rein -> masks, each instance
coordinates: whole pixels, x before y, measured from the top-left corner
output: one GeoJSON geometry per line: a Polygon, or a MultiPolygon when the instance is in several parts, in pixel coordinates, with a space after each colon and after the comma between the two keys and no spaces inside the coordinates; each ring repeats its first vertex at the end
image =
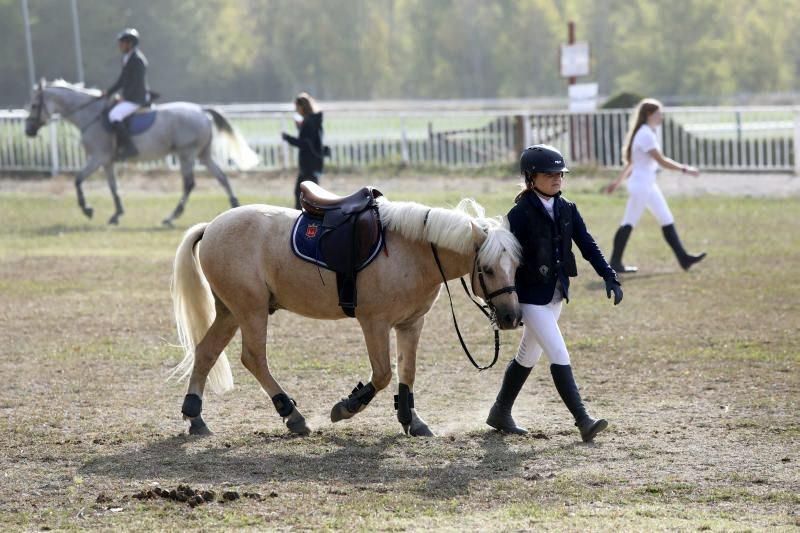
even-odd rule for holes
{"type": "MultiPolygon", "coordinates": [[[[488,305],[483,305],[476,300],[468,289],[463,277],[459,278],[466,294],[470,299],[490,321],[494,332],[494,356],[492,362],[486,366],[480,366],[472,356],[464,340],[459,327],[455,313],[451,294],[448,283],[441,264],[436,246],[431,242],[431,247],[436,264],[440,273],[447,292],[455,329],[462,348],[472,365],[480,371],[488,369],[494,366],[499,357],[499,349],[500,345],[499,336],[499,332],[493,307],[491,304],[490,298],[506,292],[512,292],[516,289],[512,287],[506,287],[497,291],[487,296],[488,305]]],[[[485,294],[482,269],[479,269],[479,279],[485,294]]],[[[477,265],[477,255],[475,264],[477,265]]]]}

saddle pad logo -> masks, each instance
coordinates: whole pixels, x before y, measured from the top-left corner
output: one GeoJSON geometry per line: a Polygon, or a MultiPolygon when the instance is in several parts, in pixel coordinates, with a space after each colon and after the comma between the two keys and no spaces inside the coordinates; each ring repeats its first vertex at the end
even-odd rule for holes
{"type": "Polygon", "coordinates": [[[305,237],[309,239],[311,239],[315,238],[318,232],[318,229],[319,225],[317,224],[309,224],[306,228],[305,233],[305,237]]]}

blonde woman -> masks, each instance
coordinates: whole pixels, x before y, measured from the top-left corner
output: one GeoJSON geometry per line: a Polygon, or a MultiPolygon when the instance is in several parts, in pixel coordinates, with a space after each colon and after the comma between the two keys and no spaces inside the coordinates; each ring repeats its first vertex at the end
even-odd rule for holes
{"type": "Polygon", "coordinates": [[[622,222],[615,235],[610,265],[618,273],[630,273],[638,271],[636,267],[623,265],[622,258],[626,245],[632,231],[646,208],[654,215],[662,227],[664,237],[676,256],[681,267],[686,270],[704,258],[706,254],[692,255],[685,251],[675,228],[673,216],[656,181],[656,174],[660,166],[667,169],[679,171],[695,177],[699,175],[698,168],[678,163],[662,154],[656,130],[663,122],[663,106],[657,99],[644,99],[637,106],[623,149],[624,168],[621,174],[606,190],[610,195],[624,179],[629,178],[627,185],[629,196],[622,222]]]}
{"type": "Polygon", "coordinates": [[[314,99],[307,92],[301,92],[296,97],[294,101],[296,112],[296,124],[299,132],[296,137],[284,132],[281,137],[291,145],[298,148],[298,163],[299,171],[295,188],[295,209],[300,209],[299,197],[300,191],[299,186],[301,182],[308,180],[318,184],[323,171],[324,163],[324,157],[326,152],[323,142],[323,129],[322,125],[323,115],[314,99]]]}

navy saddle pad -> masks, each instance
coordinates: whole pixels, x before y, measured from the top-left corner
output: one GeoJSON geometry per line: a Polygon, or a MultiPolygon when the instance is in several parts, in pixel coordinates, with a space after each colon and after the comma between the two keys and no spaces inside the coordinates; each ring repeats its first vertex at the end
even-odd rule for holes
{"type": "MultiPolygon", "coordinates": [[[[295,223],[292,231],[291,244],[294,253],[299,258],[329,270],[334,270],[326,262],[321,249],[320,242],[323,231],[322,218],[311,216],[303,211],[295,223]]],[[[377,257],[384,245],[384,237],[381,230],[377,240],[370,249],[368,257],[356,266],[356,272],[363,270],[377,257]]]]}
{"type": "MultiPolygon", "coordinates": [[[[156,110],[151,110],[146,112],[137,112],[125,119],[125,123],[131,136],[136,135],[146,132],[155,123],[157,112],[156,110]]],[[[107,130],[111,131],[110,123],[106,113],[104,123],[107,130]]]]}

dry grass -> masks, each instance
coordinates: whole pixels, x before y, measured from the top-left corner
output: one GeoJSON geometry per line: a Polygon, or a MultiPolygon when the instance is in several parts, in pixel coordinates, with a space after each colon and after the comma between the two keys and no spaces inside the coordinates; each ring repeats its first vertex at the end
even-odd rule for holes
{"type": "MultiPolygon", "coordinates": [[[[709,258],[687,275],[677,267],[651,218],[635,231],[627,256],[643,273],[625,280],[624,304],[614,309],[585,262],[561,324],[590,410],[609,419],[612,427],[593,445],[582,444],[541,363],[524,390],[514,414],[534,431],[526,438],[502,437],[482,424],[501,378],[502,366],[478,375],[460,353],[443,299],[436,304],[423,333],[416,390],[418,409],[440,437],[421,440],[404,438],[394,417],[390,392],[381,393],[363,414],[335,426],[328,421],[329,408],[369,371],[356,322],[319,323],[280,312],[271,320],[269,351],[274,372],[300,403],[315,432],[310,438],[290,438],[254,379],[234,360],[236,390],[224,397],[208,396],[204,415],[215,435],[205,439],[188,438],[179,412],[185,386],[163,383],[177,357],[168,288],[171,259],[182,232],[155,226],[177,199],[177,178],[163,186],[151,177],[122,181],[128,213],[118,229],[82,219],[66,179],[29,183],[0,181],[0,346],[0,379],[6,385],[0,397],[0,519],[4,530],[91,528],[145,530],[234,528],[275,529],[737,529],[794,528],[800,524],[799,436],[800,244],[797,229],[798,198],[761,199],[708,196],[674,198],[670,201],[689,249],[707,249],[709,258]],[[266,497],[191,507],[166,500],[138,501],[130,496],[156,483],[168,489],[185,482],[194,487],[258,492],[266,497]],[[112,500],[97,504],[100,493],[112,500]]],[[[497,214],[507,209],[514,192],[513,180],[442,178],[372,180],[391,196],[442,205],[471,194],[497,214]]],[[[623,208],[624,196],[597,196],[598,182],[574,180],[569,191],[605,251],[623,208]]],[[[236,181],[243,201],[287,203],[292,184],[283,178],[236,181]]],[[[204,179],[181,221],[185,228],[226,208],[221,192],[204,179]]],[[[488,358],[490,334],[462,297],[456,302],[471,341],[488,358]]],[[[110,201],[99,183],[88,194],[103,220],[111,211],[110,201]]],[[[503,335],[503,361],[512,357],[520,332],[503,335]]],[[[337,177],[331,181],[341,193],[365,179],[337,177]]]]}

